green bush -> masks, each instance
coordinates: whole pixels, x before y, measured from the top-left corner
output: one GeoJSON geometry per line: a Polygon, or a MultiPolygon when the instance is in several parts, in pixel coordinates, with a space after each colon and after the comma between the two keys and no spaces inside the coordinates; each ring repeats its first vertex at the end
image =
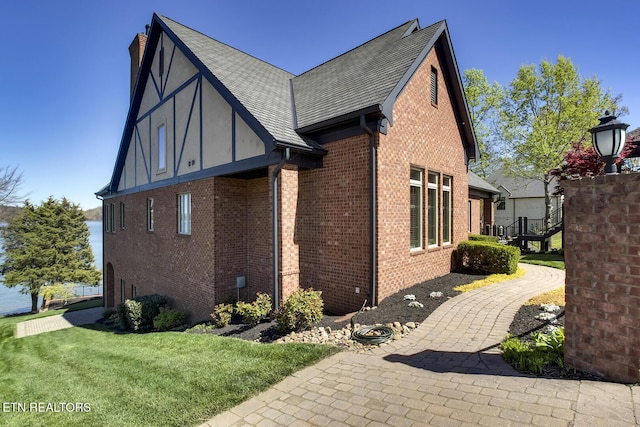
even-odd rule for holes
{"type": "Polygon", "coordinates": [[[230,323],[234,311],[234,307],[232,304],[228,304],[222,303],[214,306],[214,312],[210,314],[212,318],[216,327],[221,328],[226,326],[230,323]]]}
{"type": "Polygon", "coordinates": [[[516,247],[481,241],[465,241],[458,244],[456,252],[457,266],[467,269],[478,272],[494,274],[513,274],[517,271],[517,267],[520,256],[520,249],[516,247]]]}
{"type": "Polygon", "coordinates": [[[154,319],[160,312],[160,308],[165,307],[167,303],[166,297],[156,294],[136,297],[132,300],[127,300],[122,304],[118,305],[117,311],[120,327],[125,330],[133,329],[134,331],[151,329],[154,319]]]}
{"type": "Polygon", "coordinates": [[[184,311],[177,309],[172,309],[172,310],[161,307],[159,313],[153,320],[153,325],[155,329],[164,330],[169,330],[180,326],[184,324],[185,319],[186,315],[184,311]]]}
{"type": "Polygon", "coordinates": [[[536,374],[542,374],[547,366],[554,364],[564,368],[564,328],[559,328],[550,334],[538,333],[533,335],[535,345],[525,342],[514,336],[508,335],[501,344],[503,358],[516,369],[522,371],[532,372],[536,374]]]}
{"type": "Polygon", "coordinates": [[[477,234],[470,234],[472,233],[468,234],[468,240],[471,241],[482,241],[487,242],[498,243],[498,237],[496,236],[481,235],[477,234]]]}
{"type": "Polygon", "coordinates": [[[312,289],[305,290],[301,289],[288,297],[278,311],[276,315],[276,320],[280,330],[284,332],[295,331],[305,329],[319,322],[323,316],[323,301],[321,297],[321,291],[315,291],[312,289]]]}
{"type": "Polygon", "coordinates": [[[103,311],[102,317],[105,319],[109,319],[110,318],[115,314],[117,314],[117,308],[109,307],[107,309],[106,307],[103,311]]]}
{"type": "Polygon", "coordinates": [[[268,294],[258,293],[256,299],[253,303],[237,302],[235,311],[242,317],[244,322],[252,325],[256,325],[270,313],[272,307],[271,298],[268,294]]]}
{"type": "Polygon", "coordinates": [[[142,305],[140,302],[133,300],[126,300],[123,305],[124,305],[126,319],[130,329],[137,331],[141,329],[142,323],[142,305]]]}
{"type": "Polygon", "coordinates": [[[145,295],[134,298],[135,301],[140,302],[142,307],[141,316],[141,329],[150,329],[153,325],[153,320],[160,312],[160,308],[166,307],[167,303],[166,297],[156,294],[145,295]]]}
{"type": "Polygon", "coordinates": [[[128,320],[126,307],[125,306],[123,302],[116,307],[116,313],[118,318],[118,322],[121,329],[126,330],[130,330],[131,326],[128,320]]]}

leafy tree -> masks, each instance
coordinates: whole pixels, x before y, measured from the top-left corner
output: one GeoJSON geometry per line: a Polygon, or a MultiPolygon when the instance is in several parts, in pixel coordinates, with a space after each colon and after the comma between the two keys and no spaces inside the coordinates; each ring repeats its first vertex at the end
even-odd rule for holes
{"type": "Polygon", "coordinates": [[[97,284],[100,279],[100,273],[93,264],[94,258],[89,241],[89,230],[82,211],[79,206],[70,202],[65,198],[60,201],[50,198],[38,206],[25,202],[23,211],[12,219],[7,226],[0,229],[0,235],[3,239],[4,260],[0,265],[0,273],[4,274],[3,283],[7,287],[22,286],[21,292],[31,295],[33,312],[37,312],[38,296],[43,286],[73,283],[97,284]]]}
{"type": "Polygon", "coordinates": [[[463,83],[465,95],[472,123],[479,146],[481,157],[469,166],[471,170],[480,176],[486,178],[499,167],[500,151],[498,140],[495,136],[501,107],[504,102],[504,89],[496,82],[489,84],[481,69],[469,69],[464,72],[463,83]]]}
{"type": "Polygon", "coordinates": [[[552,190],[549,185],[552,179],[551,170],[560,166],[566,153],[575,141],[583,141],[589,129],[598,123],[598,118],[604,110],[617,111],[616,101],[608,92],[604,92],[595,78],[582,79],[570,59],[559,56],[555,64],[544,60],[537,68],[534,64],[521,66],[516,77],[511,83],[507,92],[502,117],[501,133],[510,154],[504,160],[504,173],[511,176],[542,180],[544,184],[547,223],[550,219],[552,190]]]}
{"type": "MultiPolygon", "coordinates": [[[[593,177],[605,174],[605,161],[601,159],[593,146],[586,148],[582,142],[578,142],[573,144],[570,150],[566,153],[561,166],[550,171],[551,175],[557,177],[559,180],[582,177],[593,177]]],[[[631,137],[628,137],[624,148],[614,163],[620,165],[629,155],[634,147],[631,137]]],[[[554,194],[557,195],[564,193],[562,188],[559,184],[555,190],[554,194]]]]}

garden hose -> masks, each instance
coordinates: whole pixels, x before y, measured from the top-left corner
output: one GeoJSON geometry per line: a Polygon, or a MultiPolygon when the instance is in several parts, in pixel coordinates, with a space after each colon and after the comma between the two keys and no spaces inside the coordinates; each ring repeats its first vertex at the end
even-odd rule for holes
{"type": "Polygon", "coordinates": [[[356,331],[355,328],[355,317],[363,311],[367,301],[366,298],[361,308],[351,319],[351,339],[352,339],[362,344],[371,345],[378,345],[388,341],[394,336],[394,330],[386,326],[366,326],[361,328],[356,331]]]}
{"type": "Polygon", "coordinates": [[[393,329],[389,327],[385,326],[366,326],[352,332],[351,338],[356,341],[362,344],[373,345],[378,345],[384,343],[388,341],[393,337],[394,333],[393,329]]]}

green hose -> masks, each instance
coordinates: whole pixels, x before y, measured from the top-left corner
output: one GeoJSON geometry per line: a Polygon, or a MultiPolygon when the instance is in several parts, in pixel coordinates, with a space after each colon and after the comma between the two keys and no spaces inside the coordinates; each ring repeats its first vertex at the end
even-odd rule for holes
{"type": "Polygon", "coordinates": [[[385,326],[366,326],[352,332],[351,338],[356,341],[362,344],[373,345],[378,345],[384,343],[388,341],[393,337],[394,333],[393,329],[389,327],[385,326]]]}

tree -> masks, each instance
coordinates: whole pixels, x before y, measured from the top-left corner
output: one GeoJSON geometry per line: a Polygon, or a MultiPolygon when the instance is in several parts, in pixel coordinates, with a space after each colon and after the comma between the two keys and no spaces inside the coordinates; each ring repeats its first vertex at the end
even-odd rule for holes
{"type": "Polygon", "coordinates": [[[12,219],[6,227],[0,228],[0,235],[3,239],[4,260],[0,265],[0,273],[4,274],[3,283],[7,287],[22,286],[21,292],[31,295],[33,312],[37,311],[39,294],[43,285],[53,286],[61,284],[80,283],[95,285],[100,281],[100,273],[93,264],[94,256],[89,241],[89,230],[82,211],[79,206],[70,202],[65,198],[60,201],[50,198],[38,206],[25,202],[23,211],[12,219]]]}
{"type": "Polygon", "coordinates": [[[17,166],[12,168],[8,166],[0,167],[0,205],[10,205],[20,201],[19,190],[22,183],[22,174],[18,172],[17,166]]]}
{"type": "Polygon", "coordinates": [[[537,69],[535,65],[522,65],[516,77],[511,83],[507,93],[502,115],[501,132],[509,153],[504,162],[505,175],[541,180],[544,184],[545,193],[546,217],[549,226],[551,210],[551,170],[560,166],[566,153],[575,142],[584,141],[589,129],[598,123],[598,118],[605,110],[616,111],[617,107],[616,102],[608,92],[603,91],[598,80],[594,78],[581,79],[570,59],[560,56],[555,64],[543,60],[537,69]]]}
{"type": "Polygon", "coordinates": [[[481,69],[469,69],[464,72],[463,79],[464,90],[471,119],[481,155],[474,163],[470,165],[470,169],[481,177],[486,178],[499,167],[500,151],[497,138],[495,138],[500,109],[504,101],[504,89],[496,82],[489,84],[481,69]]]}
{"type": "MultiPolygon", "coordinates": [[[[597,153],[593,146],[586,148],[582,142],[578,142],[573,144],[570,150],[566,153],[561,166],[550,171],[551,175],[556,177],[560,180],[582,177],[593,177],[605,174],[605,162],[597,153]]],[[[631,137],[628,137],[624,148],[615,162],[618,166],[630,155],[634,147],[631,137]]],[[[557,195],[564,193],[562,188],[559,184],[555,190],[554,194],[557,195]]]]}

